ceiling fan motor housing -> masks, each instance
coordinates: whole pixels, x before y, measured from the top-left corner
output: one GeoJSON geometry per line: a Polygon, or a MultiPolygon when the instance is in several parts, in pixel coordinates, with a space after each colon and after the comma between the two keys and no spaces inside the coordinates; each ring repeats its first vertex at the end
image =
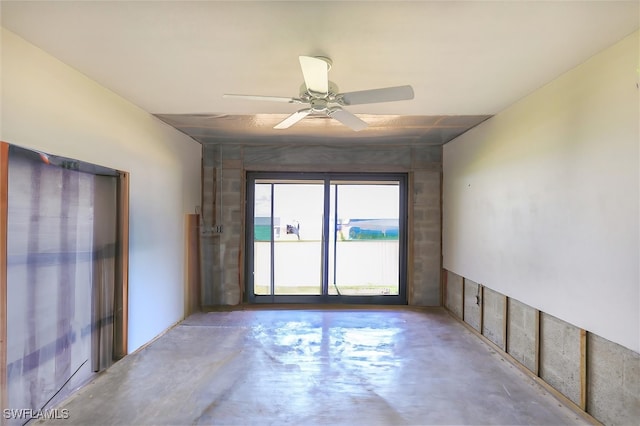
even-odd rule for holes
{"type": "Polygon", "coordinates": [[[313,99],[325,99],[329,102],[338,102],[339,87],[333,82],[329,81],[328,84],[328,93],[317,93],[312,91],[308,89],[305,83],[300,86],[299,97],[303,102],[309,102],[313,99]]]}
{"type": "Polygon", "coordinates": [[[328,102],[326,99],[320,98],[313,98],[310,100],[310,104],[312,112],[317,113],[326,112],[328,108],[328,102]]]}

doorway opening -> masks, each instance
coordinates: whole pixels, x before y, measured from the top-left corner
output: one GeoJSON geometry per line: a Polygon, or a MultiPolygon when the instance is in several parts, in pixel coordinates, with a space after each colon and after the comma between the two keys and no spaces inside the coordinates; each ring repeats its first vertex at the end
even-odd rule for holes
{"type": "Polygon", "coordinates": [[[391,173],[283,173],[249,172],[247,176],[246,277],[246,301],[254,303],[343,303],[406,304],[407,188],[407,174],[391,173]]]}
{"type": "Polygon", "coordinates": [[[0,161],[3,171],[0,184],[0,232],[2,236],[0,243],[0,310],[2,318],[0,322],[0,398],[3,406],[40,411],[54,405],[127,354],[128,294],[128,221],[129,177],[127,173],[68,158],[43,153],[0,142],[0,161]]]}

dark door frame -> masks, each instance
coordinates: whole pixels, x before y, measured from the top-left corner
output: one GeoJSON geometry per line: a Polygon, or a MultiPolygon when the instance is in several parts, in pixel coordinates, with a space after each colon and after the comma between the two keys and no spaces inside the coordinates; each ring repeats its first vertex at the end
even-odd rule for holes
{"type": "Polygon", "coordinates": [[[246,179],[245,244],[246,255],[244,265],[246,281],[245,302],[259,304],[269,303],[334,304],[375,304],[407,305],[408,213],[408,173],[385,173],[305,172],[281,172],[247,171],[246,179]],[[329,241],[326,237],[329,231],[330,220],[329,215],[329,195],[330,181],[370,181],[374,182],[387,181],[399,182],[399,291],[399,295],[378,295],[362,296],[340,295],[329,295],[327,291],[329,266],[328,251],[329,241]],[[253,247],[254,239],[254,216],[255,180],[267,180],[324,181],[324,230],[322,268],[323,274],[322,281],[323,295],[275,295],[272,290],[271,295],[254,295],[253,271],[254,259],[253,247]]]}

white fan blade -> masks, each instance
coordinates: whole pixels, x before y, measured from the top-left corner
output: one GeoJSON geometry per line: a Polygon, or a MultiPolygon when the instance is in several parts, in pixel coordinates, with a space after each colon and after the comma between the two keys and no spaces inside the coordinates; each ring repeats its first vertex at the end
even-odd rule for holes
{"type": "Polygon", "coordinates": [[[266,101],[270,101],[288,103],[296,103],[299,101],[295,98],[291,98],[272,96],[249,95],[233,94],[224,94],[222,98],[241,99],[249,100],[266,101]]]}
{"type": "Polygon", "coordinates": [[[343,124],[355,131],[359,131],[364,129],[368,127],[368,124],[353,114],[341,108],[337,107],[328,112],[328,114],[331,117],[339,121],[343,124]]]}
{"type": "Polygon", "coordinates": [[[322,94],[328,94],[328,75],[329,65],[323,60],[318,58],[307,56],[299,56],[299,60],[307,89],[311,92],[322,94]]]}
{"type": "Polygon", "coordinates": [[[414,99],[414,94],[413,89],[409,84],[404,86],[391,87],[385,88],[368,90],[345,93],[341,95],[342,104],[347,105],[353,105],[373,103],[407,100],[414,99]]]}
{"type": "Polygon", "coordinates": [[[303,109],[294,113],[278,124],[273,129],[284,129],[288,128],[292,126],[304,118],[311,113],[311,109],[303,109]]]}

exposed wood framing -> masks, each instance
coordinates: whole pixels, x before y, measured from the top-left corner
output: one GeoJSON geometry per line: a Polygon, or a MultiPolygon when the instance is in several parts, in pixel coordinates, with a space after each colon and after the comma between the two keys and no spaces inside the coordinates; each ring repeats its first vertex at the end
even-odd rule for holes
{"type": "Polygon", "coordinates": [[[465,317],[465,292],[466,282],[466,278],[462,277],[462,288],[461,293],[462,297],[461,298],[461,318],[464,323],[465,317]]]}
{"type": "Polygon", "coordinates": [[[504,357],[521,371],[534,379],[539,384],[561,401],[579,413],[588,422],[595,425],[601,424],[588,413],[587,399],[588,395],[588,363],[588,332],[580,328],[580,401],[576,403],[548,383],[540,376],[541,356],[541,329],[542,313],[539,309],[534,309],[534,363],[533,370],[529,370],[521,361],[516,359],[508,352],[509,346],[509,341],[508,337],[510,312],[509,307],[510,298],[504,294],[503,319],[502,329],[503,337],[503,346],[501,347],[484,335],[484,295],[485,289],[483,285],[479,286],[480,304],[480,331],[465,321],[465,296],[466,278],[462,277],[462,317],[457,317],[454,313],[446,304],[447,270],[441,269],[444,278],[442,281],[445,294],[444,307],[452,316],[488,344],[501,352],[504,357]]]}
{"type": "Polygon", "coordinates": [[[121,311],[116,313],[118,324],[118,328],[115,332],[116,337],[115,341],[114,350],[116,357],[124,357],[128,352],[128,281],[129,257],[129,172],[119,172],[117,189],[118,203],[118,216],[117,220],[118,226],[118,239],[117,248],[118,252],[117,267],[117,278],[120,282],[118,288],[122,302],[121,311]]]}
{"type": "Polygon", "coordinates": [[[409,172],[407,180],[407,240],[407,266],[406,283],[407,301],[408,305],[412,305],[413,299],[414,275],[414,231],[413,233],[414,225],[414,182],[415,178],[413,172],[409,172]]]}
{"type": "Polygon", "coordinates": [[[569,398],[548,383],[537,374],[531,371],[518,360],[511,355],[505,352],[491,340],[481,334],[473,327],[467,323],[453,315],[452,317],[459,322],[471,332],[488,345],[500,353],[502,357],[509,362],[525,375],[529,377],[561,402],[570,408],[584,420],[588,423],[594,425],[602,426],[602,424],[569,398]]]}
{"type": "MultiPolygon", "coordinates": [[[[4,142],[0,142],[0,408],[3,410],[8,407],[7,388],[7,257],[8,205],[8,157],[9,145],[4,142]]],[[[5,424],[4,416],[1,417],[0,424],[5,424]]]]}
{"type": "Polygon", "coordinates": [[[540,311],[536,309],[535,312],[534,326],[535,328],[534,334],[535,342],[535,352],[534,369],[533,373],[539,377],[540,375],[540,365],[541,343],[541,335],[540,331],[541,321],[541,315],[540,311]]]}
{"type": "Polygon", "coordinates": [[[480,307],[479,329],[480,333],[484,335],[484,287],[483,285],[479,285],[478,289],[478,293],[477,293],[479,298],[478,302],[480,307]]]}
{"type": "Polygon", "coordinates": [[[587,331],[583,329],[580,329],[580,406],[582,410],[587,411],[587,336],[587,331]]]}
{"type": "Polygon", "coordinates": [[[503,350],[508,353],[508,334],[509,314],[509,307],[508,309],[509,302],[509,298],[506,296],[504,296],[503,317],[502,334],[503,332],[503,350]]]}

